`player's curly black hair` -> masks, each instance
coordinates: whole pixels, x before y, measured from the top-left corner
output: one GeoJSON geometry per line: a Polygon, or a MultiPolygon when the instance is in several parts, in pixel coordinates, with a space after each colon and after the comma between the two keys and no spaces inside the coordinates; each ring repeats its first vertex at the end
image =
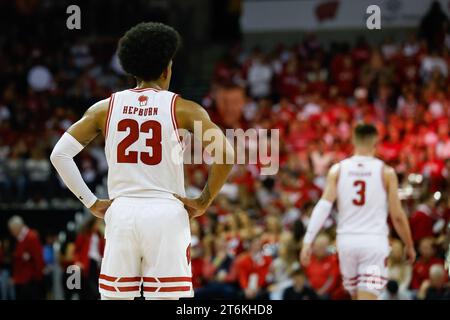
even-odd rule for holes
{"type": "Polygon", "coordinates": [[[179,47],[181,42],[179,33],[171,27],[161,23],[153,22],[148,22],[144,23],[140,23],[128,30],[119,42],[118,51],[118,55],[122,68],[129,74],[141,80],[149,81],[158,79],[173,57],[179,47]]]}

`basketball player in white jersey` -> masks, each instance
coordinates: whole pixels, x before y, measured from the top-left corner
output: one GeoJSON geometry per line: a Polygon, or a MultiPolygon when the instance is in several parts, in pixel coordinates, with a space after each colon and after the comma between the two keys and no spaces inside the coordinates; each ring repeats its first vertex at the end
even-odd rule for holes
{"type": "Polygon", "coordinates": [[[386,263],[390,249],[388,241],[389,232],[387,220],[389,213],[395,229],[405,245],[407,256],[411,264],[415,259],[416,255],[407,218],[402,208],[398,195],[398,181],[395,171],[380,160],[374,157],[377,140],[377,130],[373,125],[365,124],[360,124],[355,127],[353,138],[355,155],[332,166],[328,173],[326,186],[321,199],[314,208],[304,239],[300,258],[303,265],[308,265],[312,251],[311,245],[330,213],[335,200],[337,200],[337,247],[341,272],[346,290],[351,294],[353,299],[364,300],[376,300],[387,282],[387,272],[386,263]]]}
{"type": "MultiPolygon", "coordinates": [[[[129,30],[119,42],[118,56],[124,70],[135,77],[137,82],[136,88],[113,93],[110,98],[100,101],[89,108],[81,119],[69,128],[55,146],[50,159],[66,185],[95,216],[105,219],[106,227],[105,232],[106,244],[99,282],[101,297],[106,300],[123,299],[130,300],[140,296],[141,284],[144,297],[151,299],[174,299],[193,296],[190,259],[190,230],[189,219],[203,214],[220,190],[233,166],[225,163],[224,159],[234,159],[234,152],[221,131],[210,119],[205,110],[196,103],[183,99],[168,90],[171,77],[172,59],[179,45],[179,34],[172,28],[160,23],[141,23],[129,30]],[[216,148],[206,185],[200,196],[194,199],[185,199],[182,146],[177,128],[182,128],[192,132],[196,121],[201,123],[203,130],[214,130],[216,148]],[[86,185],[72,158],[101,133],[105,138],[105,152],[108,163],[108,189],[110,200],[97,198],[86,185]]],[[[196,138],[203,142],[202,133],[195,131],[196,138]]]]}

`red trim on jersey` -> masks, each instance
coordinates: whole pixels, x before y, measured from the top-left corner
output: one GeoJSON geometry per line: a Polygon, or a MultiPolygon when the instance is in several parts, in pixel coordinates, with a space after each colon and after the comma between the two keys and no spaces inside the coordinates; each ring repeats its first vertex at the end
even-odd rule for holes
{"type": "Polygon", "coordinates": [[[176,101],[179,96],[178,94],[174,94],[172,98],[171,105],[171,115],[173,127],[178,141],[179,142],[181,147],[182,147],[182,145],[179,134],[178,129],[178,124],[176,118],[176,111],[175,113],[176,105],[176,101]]]}
{"type": "Polygon", "coordinates": [[[118,282],[139,282],[141,281],[141,277],[123,277],[118,280],[118,282]]]}
{"type": "Polygon", "coordinates": [[[156,292],[158,288],[159,287],[148,287],[144,286],[143,289],[144,292],[156,292]]]}
{"type": "Polygon", "coordinates": [[[192,280],[192,278],[190,277],[162,277],[157,279],[161,282],[191,282],[192,280]]]}
{"type": "Polygon", "coordinates": [[[110,286],[100,283],[99,286],[101,289],[109,291],[117,292],[117,291],[116,287],[110,286]]]}
{"type": "Polygon", "coordinates": [[[365,277],[378,278],[384,280],[390,280],[386,277],[373,275],[367,274],[362,274],[357,277],[365,277]]]}
{"type": "Polygon", "coordinates": [[[191,287],[189,286],[178,286],[174,287],[161,287],[159,290],[159,292],[168,292],[185,291],[190,291],[191,289],[191,287]]]}
{"type": "Polygon", "coordinates": [[[118,278],[116,277],[108,276],[103,274],[100,274],[99,279],[102,279],[108,281],[113,282],[118,278]]]}
{"type": "Polygon", "coordinates": [[[158,92],[160,91],[160,90],[153,88],[131,88],[133,89],[128,89],[129,91],[136,92],[142,92],[146,91],[151,90],[158,92]]]}
{"type": "Polygon", "coordinates": [[[109,127],[109,125],[110,119],[112,111],[115,98],[115,93],[113,93],[110,98],[109,104],[108,107],[108,112],[105,124],[105,141],[108,135],[109,127]]]}
{"type": "Polygon", "coordinates": [[[150,282],[155,283],[159,282],[163,283],[174,282],[191,282],[193,278],[189,277],[157,277],[159,278],[151,277],[143,277],[143,281],[146,282],[150,282]]]}
{"type": "Polygon", "coordinates": [[[107,291],[120,292],[128,292],[135,291],[139,292],[140,291],[140,287],[138,286],[117,287],[110,286],[100,283],[99,286],[102,289],[107,291]]]}
{"type": "Polygon", "coordinates": [[[111,282],[139,282],[141,281],[141,277],[114,277],[103,274],[100,274],[99,279],[102,279],[111,282]]]}
{"type": "Polygon", "coordinates": [[[120,291],[118,292],[128,292],[135,291],[139,292],[140,290],[140,286],[130,286],[126,287],[118,287],[116,288],[120,291]]]}
{"type": "Polygon", "coordinates": [[[150,287],[144,286],[143,289],[144,292],[173,292],[186,291],[190,291],[192,287],[188,286],[183,286],[165,287],[150,287]]]}

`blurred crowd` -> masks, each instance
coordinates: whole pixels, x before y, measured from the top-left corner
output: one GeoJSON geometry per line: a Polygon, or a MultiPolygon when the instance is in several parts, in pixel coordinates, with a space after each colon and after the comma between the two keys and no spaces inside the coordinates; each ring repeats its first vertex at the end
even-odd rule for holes
{"type": "MultiPolygon", "coordinates": [[[[351,154],[351,130],[356,121],[376,122],[380,135],[378,156],[396,169],[401,183],[400,193],[411,224],[413,236],[419,255],[414,265],[408,265],[403,254],[403,246],[395,234],[391,234],[392,251],[388,262],[390,280],[382,299],[450,299],[450,285],[444,265],[445,253],[449,245],[450,199],[450,97],[449,93],[450,35],[446,29],[430,31],[426,23],[420,27],[428,37],[413,33],[403,42],[387,38],[380,45],[371,45],[362,36],[354,43],[333,43],[329,46],[322,45],[314,34],[308,34],[296,45],[279,45],[270,50],[255,48],[249,51],[236,44],[216,64],[211,87],[201,103],[222,128],[247,128],[280,129],[280,170],[276,176],[261,176],[259,164],[235,166],[229,180],[207,214],[191,222],[192,239],[191,258],[196,298],[277,299],[349,299],[342,286],[335,249],[335,213],[326,221],[325,230],[315,240],[311,265],[307,267],[299,266],[298,253],[313,206],[320,197],[328,167],[351,154]]],[[[114,42],[72,41],[57,46],[39,44],[29,39],[23,42],[1,43],[0,74],[0,206],[50,209],[80,206],[53,171],[48,158],[51,148],[63,132],[94,102],[133,84],[122,73],[114,53],[114,42]]],[[[14,240],[0,240],[0,297],[4,299],[19,298],[54,298],[53,289],[55,281],[62,284],[65,299],[97,299],[96,280],[104,244],[102,221],[89,219],[79,233],[69,235],[62,241],[56,237],[40,238],[38,230],[29,229],[20,217],[13,217],[8,225],[14,240]],[[77,265],[82,273],[81,290],[67,290],[67,267],[77,265]],[[55,267],[63,270],[59,277],[54,277],[55,267]]],[[[88,185],[99,194],[105,193],[106,162],[101,141],[96,139],[76,160],[88,185]]],[[[190,164],[186,169],[186,189],[189,196],[198,196],[207,179],[207,166],[190,164]]]]}

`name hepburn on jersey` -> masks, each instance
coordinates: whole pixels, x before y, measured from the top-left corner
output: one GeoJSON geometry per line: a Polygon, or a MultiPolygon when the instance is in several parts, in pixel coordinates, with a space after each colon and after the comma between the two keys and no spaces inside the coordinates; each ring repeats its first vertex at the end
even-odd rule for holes
{"type": "Polygon", "coordinates": [[[147,107],[143,108],[132,106],[124,106],[123,109],[122,113],[125,114],[130,115],[132,114],[140,116],[153,116],[158,114],[158,108],[156,107],[147,107]]]}

